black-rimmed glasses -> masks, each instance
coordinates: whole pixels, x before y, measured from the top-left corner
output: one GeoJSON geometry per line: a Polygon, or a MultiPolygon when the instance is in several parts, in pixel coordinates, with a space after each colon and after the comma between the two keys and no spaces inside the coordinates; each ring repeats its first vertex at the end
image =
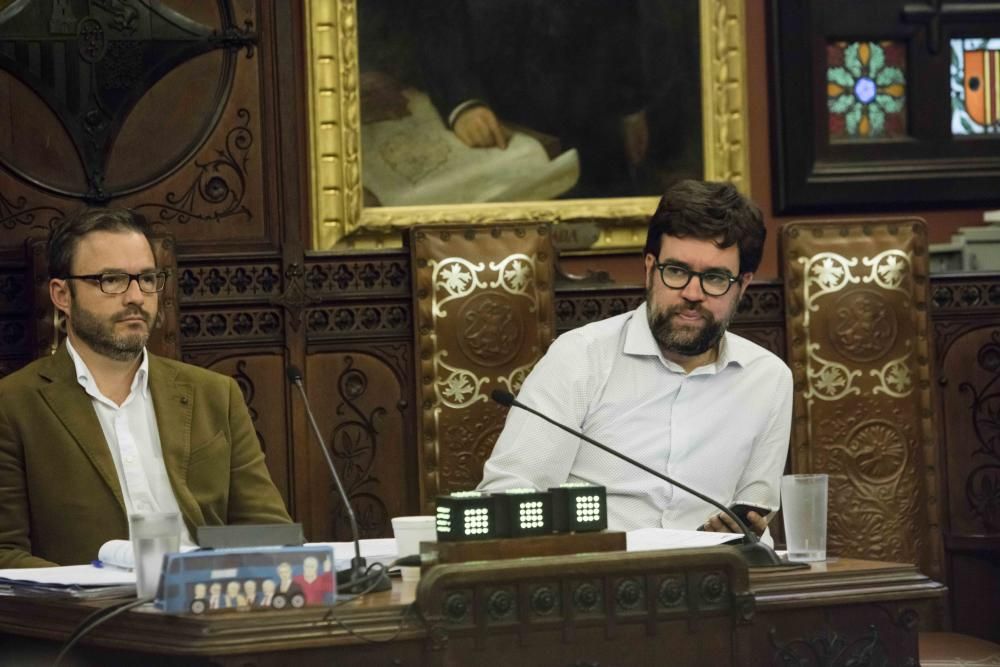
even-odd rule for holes
{"type": "Polygon", "coordinates": [[[98,283],[102,292],[113,295],[125,293],[129,288],[133,280],[137,283],[141,291],[149,294],[158,293],[164,289],[168,275],[168,271],[149,271],[144,273],[133,274],[122,272],[111,272],[99,274],[73,275],[62,276],[61,279],[69,279],[94,281],[98,283]]]}
{"type": "Polygon", "coordinates": [[[668,263],[656,264],[663,284],[668,288],[680,290],[687,286],[694,275],[700,279],[701,289],[709,296],[722,296],[726,294],[734,283],[739,281],[739,276],[733,276],[727,272],[714,270],[702,272],[694,271],[679,265],[668,263]]]}

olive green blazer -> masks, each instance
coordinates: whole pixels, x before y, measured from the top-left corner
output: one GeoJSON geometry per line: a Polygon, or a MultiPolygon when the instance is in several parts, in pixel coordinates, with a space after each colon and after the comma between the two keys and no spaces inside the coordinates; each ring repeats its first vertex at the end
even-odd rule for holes
{"type": "MultiPolygon", "coordinates": [[[[36,361],[0,381],[0,568],[77,564],[96,559],[99,547],[109,539],[128,539],[126,508],[113,460],[90,398],[78,383],[74,365],[64,345],[53,355],[36,361]]],[[[201,368],[149,354],[149,382],[166,470],[185,522],[193,538],[197,526],[236,523],[270,523],[291,521],[268,472],[263,454],[241,392],[233,379],[201,368]]]]}

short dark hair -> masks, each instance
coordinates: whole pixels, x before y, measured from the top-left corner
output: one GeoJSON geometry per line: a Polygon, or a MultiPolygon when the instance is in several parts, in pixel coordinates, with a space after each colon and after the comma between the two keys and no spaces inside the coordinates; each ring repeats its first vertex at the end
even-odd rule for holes
{"type": "Polygon", "coordinates": [[[688,237],[705,240],[721,239],[718,244],[723,249],[737,244],[739,252],[739,270],[741,274],[756,271],[761,261],[766,232],[761,211],[752,201],[745,197],[730,183],[683,180],[671,187],[662,198],[650,221],[644,253],[658,258],[663,236],[688,237]]]}
{"type": "Polygon", "coordinates": [[[53,227],[50,232],[47,245],[47,257],[49,276],[53,278],[62,278],[72,274],[72,262],[79,240],[93,232],[103,231],[124,233],[131,232],[139,233],[146,237],[152,250],[152,230],[143,216],[125,208],[84,208],[68,216],[53,227]]]}

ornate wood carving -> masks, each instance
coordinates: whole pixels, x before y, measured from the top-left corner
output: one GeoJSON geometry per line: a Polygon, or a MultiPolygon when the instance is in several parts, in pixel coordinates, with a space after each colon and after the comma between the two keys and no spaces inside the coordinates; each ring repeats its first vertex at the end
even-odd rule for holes
{"type": "Polygon", "coordinates": [[[283,327],[283,311],[278,308],[261,308],[250,307],[221,310],[187,312],[180,317],[179,327],[183,346],[192,346],[205,344],[211,341],[223,341],[233,344],[238,340],[242,342],[280,342],[284,340],[283,327]]]}
{"type": "Polygon", "coordinates": [[[247,171],[249,156],[254,139],[250,126],[250,110],[241,107],[236,113],[239,123],[227,131],[221,148],[215,147],[215,158],[203,161],[194,160],[194,174],[185,190],[166,192],[163,202],[141,203],[133,207],[151,217],[155,214],[162,223],[173,222],[183,225],[195,220],[217,222],[245,222],[253,219],[253,214],[244,203],[247,186],[247,171]]]}
{"type": "MultiPolygon", "coordinates": [[[[753,595],[747,590],[746,569],[729,553],[718,550],[702,550],[661,558],[632,552],[611,561],[595,554],[579,554],[570,562],[558,557],[440,565],[425,573],[417,596],[428,627],[428,649],[446,664],[469,664],[488,647],[507,646],[510,661],[525,664],[619,664],[623,645],[641,640],[651,656],[668,647],[676,664],[701,664],[707,657],[690,634],[708,633],[725,647],[717,655],[717,664],[730,664],[738,643],[736,630],[752,622],[756,614],[753,595]],[[687,620],[685,628],[670,623],[687,620]],[[683,629],[689,636],[675,634],[683,629]]],[[[632,655],[637,664],[647,664],[644,650],[632,655]]]]}
{"type": "Polygon", "coordinates": [[[269,296],[278,294],[281,287],[281,276],[280,265],[274,262],[235,261],[230,264],[215,263],[208,265],[181,266],[177,279],[179,295],[182,305],[216,304],[231,301],[244,301],[248,299],[263,301],[269,296]]]}
{"type": "Polygon", "coordinates": [[[314,296],[325,298],[360,298],[369,299],[381,296],[410,297],[410,274],[409,257],[398,251],[381,253],[356,253],[327,256],[317,255],[307,258],[305,281],[308,292],[314,296]]]}
{"type": "Polygon", "coordinates": [[[802,667],[885,667],[889,664],[886,650],[876,627],[870,627],[866,632],[858,636],[843,636],[828,628],[821,634],[782,642],[777,637],[777,631],[772,628],[768,636],[774,649],[773,664],[796,665],[802,667]]]}
{"type": "MultiPolygon", "coordinates": [[[[326,448],[334,461],[354,510],[362,537],[378,537],[391,534],[389,517],[412,513],[411,482],[415,453],[407,450],[407,443],[411,443],[412,431],[408,424],[412,419],[406,381],[399,373],[394,359],[384,360],[378,348],[349,352],[319,352],[308,356],[305,372],[306,386],[326,448]]],[[[298,445],[298,479],[314,490],[324,490],[311,498],[313,524],[308,533],[314,540],[349,539],[350,531],[347,516],[323,456],[310,432],[298,445]]]]}
{"type": "Polygon", "coordinates": [[[939,452],[934,439],[929,377],[931,372],[927,331],[928,288],[925,229],[922,222],[907,220],[862,222],[791,223],[782,229],[784,273],[788,282],[787,329],[796,393],[796,405],[791,454],[793,472],[824,472],[830,474],[828,548],[832,554],[917,563],[932,576],[942,575],[937,469],[939,452]]]}
{"type": "Polygon", "coordinates": [[[244,29],[236,27],[230,3],[223,0],[217,3],[217,29],[164,5],[128,4],[60,5],[39,2],[9,8],[0,21],[0,36],[15,47],[0,53],[0,68],[9,72],[41,99],[64,127],[85,170],[86,188],[72,188],[46,177],[46,173],[9,160],[0,153],[0,163],[35,185],[60,195],[103,201],[148,187],[173,169],[170,163],[115,183],[108,178],[113,145],[137,103],[165,76],[186,61],[219,48],[224,54],[216,72],[217,86],[205,117],[188,139],[188,156],[207,138],[219,116],[212,112],[224,103],[232,87],[235,53],[243,47],[250,58],[256,38],[249,18],[244,29]]]}
{"type": "Polygon", "coordinates": [[[32,286],[24,267],[0,266],[0,377],[6,376],[31,360],[35,346],[34,331],[30,310],[32,286]]]}
{"type": "Polygon", "coordinates": [[[482,478],[482,465],[488,457],[505,420],[506,410],[488,398],[492,389],[503,389],[516,393],[530,369],[546,349],[553,335],[552,289],[554,274],[554,252],[548,226],[521,224],[489,227],[447,226],[424,227],[414,233],[412,246],[415,300],[414,333],[419,362],[416,368],[418,393],[421,410],[418,419],[422,503],[425,511],[431,511],[436,495],[473,488],[482,478]]]}
{"type": "Polygon", "coordinates": [[[973,538],[987,535],[1000,536],[1000,420],[997,416],[1000,410],[1000,330],[996,326],[981,326],[964,333],[961,345],[953,345],[945,356],[939,373],[942,412],[948,415],[943,426],[949,443],[948,476],[948,496],[950,535],[973,538]]]}

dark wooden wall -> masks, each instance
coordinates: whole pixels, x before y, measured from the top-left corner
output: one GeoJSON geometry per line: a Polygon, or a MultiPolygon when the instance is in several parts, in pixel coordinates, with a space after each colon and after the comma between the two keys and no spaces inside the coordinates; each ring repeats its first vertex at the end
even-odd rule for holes
{"type": "MultiPolygon", "coordinates": [[[[35,322],[23,244],[30,238],[44,236],[50,223],[89,200],[129,206],[162,223],[178,242],[181,349],[185,360],[234,377],[243,389],[276,484],[310,539],[347,538],[346,524],[322,457],[311,437],[301,404],[284,377],[289,363],[300,367],[324,437],[331,445],[366,537],[389,535],[389,516],[418,512],[418,491],[410,257],[405,249],[346,253],[306,253],[310,227],[304,92],[303,23],[299,2],[172,3],[205,24],[221,30],[226,7],[243,37],[180,64],[158,82],[132,82],[152,89],[132,112],[96,174],[74,150],[64,119],[52,114],[26,84],[0,69],[0,193],[0,377],[31,360],[35,322]],[[218,93],[218,82],[230,77],[225,94],[218,93]]],[[[936,276],[932,281],[937,410],[943,461],[941,494],[947,508],[945,542],[956,627],[1000,640],[1000,442],[996,381],[1000,376],[1000,276],[936,276]]],[[[556,319],[559,332],[633,308],[643,296],[640,287],[565,281],[557,286],[556,319]]],[[[752,285],[733,328],[784,357],[784,301],[780,281],[752,285]]],[[[85,126],[85,108],[70,115],[85,126]]]]}

